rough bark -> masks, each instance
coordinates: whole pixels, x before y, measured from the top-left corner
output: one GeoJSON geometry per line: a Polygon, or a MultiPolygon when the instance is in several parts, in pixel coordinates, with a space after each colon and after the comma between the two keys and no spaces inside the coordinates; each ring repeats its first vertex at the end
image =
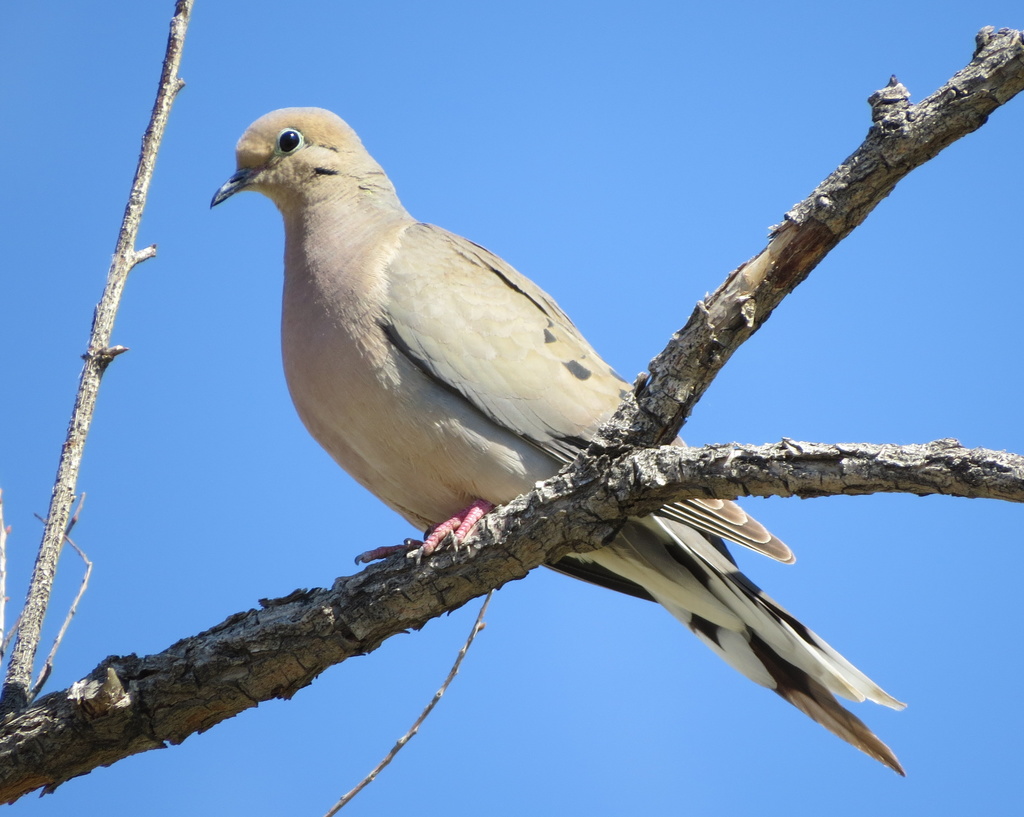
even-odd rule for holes
{"type": "Polygon", "coordinates": [[[789,441],[762,447],[718,446],[692,450],[675,447],[641,450],[671,437],[731,353],[765,321],[777,304],[909,171],[984,122],[987,114],[1024,88],[1024,50],[1019,32],[983,30],[974,61],[935,94],[914,106],[896,83],[872,97],[875,123],[863,145],[805,201],[790,211],[762,254],[733,272],[713,296],[699,304],[688,324],[652,364],[650,381],[638,388],[639,400],[627,402],[591,452],[527,495],[486,516],[460,553],[443,553],[416,567],[398,558],[337,581],[330,590],[301,591],[230,618],[211,629],[152,656],[110,657],[71,689],[50,694],[0,724],[0,800],[11,801],[36,788],[51,790],[66,780],[135,753],[171,744],[271,697],[289,697],[333,663],[373,650],[390,636],[412,628],[568,552],[596,548],[614,535],[624,516],[648,512],[672,497],[698,496],[863,494],[883,490],[1020,500],[1024,497],[1024,458],[980,449],[967,451],[948,439],[923,446],[824,445],[789,441]]]}
{"type": "Polygon", "coordinates": [[[656,445],[673,438],[731,354],[765,322],[782,299],[802,282],[832,248],[862,222],[910,171],[937,155],[944,148],[983,125],[994,110],[1024,89],[1024,45],[1019,31],[985,28],[978,32],[973,60],[939,89],[916,105],[908,102],[909,92],[893,77],[887,87],[869,96],[873,123],[863,143],[805,199],[791,209],[773,230],[769,243],[756,257],[739,266],[712,295],[697,304],[687,324],[649,365],[651,374],[647,387],[639,390],[637,404],[625,403],[595,440],[595,446],[620,450],[628,446],[656,445]]]}
{"type": "Polygon", "coordinates": [[[126,351],[126,347],[109,345],[123,290],[132,269],[141,262],[156,255],[155,245],[136,251],[135,246],[158,151],[174,99],[183,85],[177,74],[193,0],[177,0],[156,98],[144,137],[137,167],[102,297],[97,305],[74,406],[62,450],[43,534],[0,698],[0,715],[20,710],[31,699],[32,670],[59,557],[63,547],[85,445],[94,414],[102,376],[114,358],[126,351]]]}
{"type": "Polygon", "coordinates": [[[966,450],[950,439],[917,446],[800,443],[789,441],[763,446],[711,446],[697,450],[672,446],[634,452],[613,460],[585,458],[576,469],[543,482],[534,491],[487,516],[460,552],[442,554],[415,568],[399,557],[336,581],[332,588],[298,591],[285,598],[260,602],[263,608],[236,614],[204,633],[181,640],[160,654],[106,658],[89,676],[66,690],[47,695],[5,723],[0,731],[0,798],[9,802],[39,786],[49,791],[68,779],[136,753],[177,743],[267,699],[290,697],[328,667],[377,648],[390,636],[421,627],[429,620],[568,552],[593,549],[614,535],[621,521],[682,497],[857,494],[891,491],[1024,501],[1024,457],[982,449],[966,450]]]}

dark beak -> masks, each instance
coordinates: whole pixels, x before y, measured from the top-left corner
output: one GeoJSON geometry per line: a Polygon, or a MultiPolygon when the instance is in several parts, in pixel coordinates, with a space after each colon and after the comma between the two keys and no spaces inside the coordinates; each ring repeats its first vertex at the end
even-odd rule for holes
{"type": "Polygon", "coordinates": [[[211,208],[221,203],[234,194],[246,188],[255,172],[254,168],[243,168],[235,172],[216,192],[211,202],[211,208]]]}

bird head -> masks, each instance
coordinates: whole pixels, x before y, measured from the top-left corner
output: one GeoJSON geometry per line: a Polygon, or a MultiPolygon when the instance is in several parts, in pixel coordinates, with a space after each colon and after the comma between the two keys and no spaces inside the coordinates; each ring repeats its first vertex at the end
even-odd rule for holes
{"type": "Polygon", "coordinates": [[[352,128],[332,112],[318,108],[285,108],[268,113],[250,125],[238,142],[236,148],[237,171],[216,191],[210,207],[218,205],[236,193],[245,190],[254,190],[267,196],[284,212],[307,205],[312,201],[345,196],[357,199],[377,199],[391,206],[398,203],[395,191],[384,172],[368,153],[352,128]]]}

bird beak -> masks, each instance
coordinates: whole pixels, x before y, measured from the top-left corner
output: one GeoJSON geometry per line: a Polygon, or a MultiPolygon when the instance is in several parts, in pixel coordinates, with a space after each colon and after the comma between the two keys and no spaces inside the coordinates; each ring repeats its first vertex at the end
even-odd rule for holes
{"type": "Polygon", "coordinates": [[[255,168],[241,168],[234,173],[216,192],[211,202],[211,208],[221,203],[234,194],[246,188],[255,173],[255,168]]]}

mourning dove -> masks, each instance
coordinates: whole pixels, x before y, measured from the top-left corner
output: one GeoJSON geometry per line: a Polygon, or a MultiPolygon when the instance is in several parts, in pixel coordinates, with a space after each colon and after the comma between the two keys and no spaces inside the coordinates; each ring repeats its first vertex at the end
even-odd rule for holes
{"type": "MultiPolygon", "coordinates": [[[[252,124],[237,143],[237,170],[215,194],[211,207],[246,189],[266,194],[282,213],[285,229],[285,274],[282,327],[283,361],[291,397],[306,428],[348,473],[418,529],[436,529],[425,545],[427,553],[447,532],[461,538],[489,508],[513,499],[572,460],[619,403],[627,386],[595,352],[549,295],[485,248],[408,215],[391,182],[348,125],[328,110],[294,107],[269,113],[252,124]]],[[[831,731],[903,775],[892,751],[832,696],[903,707],[739,572],[722,537],[787,563],[795,560],[789,549],[731,501],[689,500],[667,506],[650,518],[629,520],[615,541],[593,552],[565,557],[552,567],[564,573],[661,604],[735,669],[778,694],[831,731]]]]}

